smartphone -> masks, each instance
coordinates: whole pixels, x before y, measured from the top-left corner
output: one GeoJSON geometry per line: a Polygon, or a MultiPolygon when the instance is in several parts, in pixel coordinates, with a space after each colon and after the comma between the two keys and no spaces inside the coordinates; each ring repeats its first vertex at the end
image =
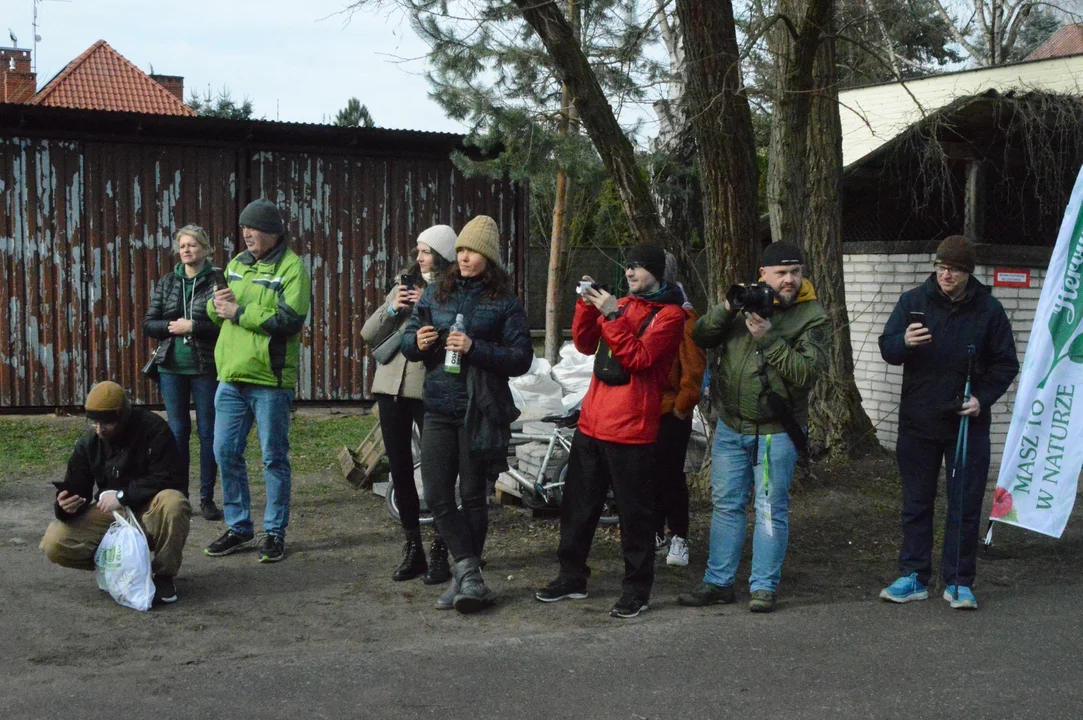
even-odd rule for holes
{"type": "Polygon", "coordinates": [[[432,326],[433,322],[431,308],[427,307],[418,307],[416,310],[418,314],[420,322],[420,327],[432,326]]]}
{"type": "Polygon", "coordinates": [[[216,268],[213,273],[214,291],[228,288],[228,286],[224,272],[221,268],[216,268]]]}
{"type": "Polygon", "coordinates": [[[401,285],[407,288],[413,288],[417,283],[417,279],[415,275],[409,274],[402,274],[400,277],[400,285],[401,285]]]}
{"type": "Polygon", "coordinates": [[[71,495],[76,495],[75,491],[64,481],[52,481],[51,483],[56,488],[58,492],[67,491],[71,495]]]}
{"type": "Polygon", "coordinates": [[[925,325],[925,313],[920,311],[908,311],[908,324],[912,324],[917,323],[923,326],[925,325]]]}

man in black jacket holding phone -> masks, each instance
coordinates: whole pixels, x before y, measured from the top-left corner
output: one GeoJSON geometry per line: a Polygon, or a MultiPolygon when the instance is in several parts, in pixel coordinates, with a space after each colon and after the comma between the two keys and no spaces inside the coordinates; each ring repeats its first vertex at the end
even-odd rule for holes
{"type": "Polygon", "coordinates": [[[937,248],[934,273],[921,285],[902,294],[879,339],[881,355],[888,364],[904,366],[896,453],[903,488],[902,545],[899,557],[899,578],[881,592],[880,598],[899,603],[927,599],[931,572],[934,504],[942,459],[947,467],[948,515],[940,566],[947,601],[956,609],[977,609],[977,601],[971,589],[974,581],[981,506],[990,467],[990,407],[1004,394],[1020,369],[1012,329],[1003,307],[986,286],[972,277],[976,262],[974,252],[964,236],[948,236],[937,248]],[[951,479],[961,416],[970,416],[965,468],[955,480],[951,479]],[[962,397],[971,363],[971,391],[968,398],[962,397]]]}
{"type": "Polygon", "coordinates": [[[188,499],[188,478],[182,471],[182,464],[173,434],[165,420],[150,411],[131,407],[126,392],[117,384],[106,380],[92,387],[85,404],[87,422],[91,428],[76,444],[63,482],[55,484],[58,490],[54,510],[57,519],[50,524],[40,545],[50,561],[65,567],[94,571],[95,551],[114,520],[113,512],[131,508],[146,533],[152,556],[151,566],[155,585],[154,603],[171,603],[177,600],[174,578],[181,564],[183,548],[189,532],[191,509],[188,499]]]}

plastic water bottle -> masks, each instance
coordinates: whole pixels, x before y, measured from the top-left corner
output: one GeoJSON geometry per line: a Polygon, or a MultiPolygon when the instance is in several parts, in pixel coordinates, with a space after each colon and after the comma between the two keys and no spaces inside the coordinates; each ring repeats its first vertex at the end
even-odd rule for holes
{"type": "MultiPolygon", "coordinates": [[[[451,374],[459,374],[461,371],[461,356],[459,352],[448,349],[445,354],[444,372],[451,374]]],[[[461,313],[456,315],[456,320],[449,330],[452,332],[465,332],[464,316],[461,313]]]]}

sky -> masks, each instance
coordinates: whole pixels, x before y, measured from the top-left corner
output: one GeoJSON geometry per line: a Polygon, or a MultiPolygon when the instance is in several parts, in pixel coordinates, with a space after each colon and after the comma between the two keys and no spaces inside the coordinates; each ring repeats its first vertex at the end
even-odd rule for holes
{"type": "MultiPolygon", "coordinates": [[[[349,21],[342,11],[350,0],[117,0],[38,0],[37,74],[39,88],[100,38],[145,72],[184,76],[186,99],[193,90],[215,92],[227,85],[234,100],[252,99],[256,117],[291,122],[322,122],[331,118],[355,96],[368,107],[378,127],[448,132],[464,132],[463,125],[446,117],[437,104],[429,98],[423,57],[428,49],[396,9],[357,11],[349,21]]],[[[0,0],[0,19],[17,37],[20,48],[32,48],[34,0],[0,0]]],[[[10,38],[0,38],[0,44],[10,45],[10,38]]]]}

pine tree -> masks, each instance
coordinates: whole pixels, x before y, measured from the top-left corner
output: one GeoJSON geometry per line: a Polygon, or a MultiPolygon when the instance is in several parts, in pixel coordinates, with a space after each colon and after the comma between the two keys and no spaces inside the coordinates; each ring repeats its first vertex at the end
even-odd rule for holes
{"type": "Polygon", "coordinates": [[[187,105],[201,117],[214,117],[238,120],[244,120],[251,119],[253,115],[253,102],[246,96],[239,104],[233,100],[229,89],[226,85],[213,96],[209,86],[203,95],[193,92],[188,99],[187,105]]]}
{"type": "Polygon", "coordinates": [[[332,124],[338,126],[371,128],[375,126],[373,119],[366,105],[363,105],[358,98],[350,98],[345,108],[339,110],[332,124]]]}

